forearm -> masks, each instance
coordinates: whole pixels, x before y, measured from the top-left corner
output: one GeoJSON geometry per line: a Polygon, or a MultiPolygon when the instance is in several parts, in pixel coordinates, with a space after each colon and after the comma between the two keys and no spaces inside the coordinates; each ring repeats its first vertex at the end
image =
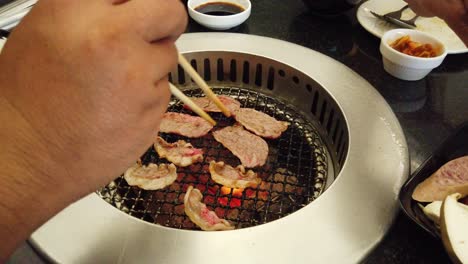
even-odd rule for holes
{"type": "Polygon", "coordinates": [[[444,20],[466,45],[468,46],[468,0],[452,0],[448,1],[432,0],[405,0],[410,6],[413,11],[420,15],[429,17],[433,16],[437,16],[444,20]]]}
{"type": "Polygon", "coordinates": [[[112,180],[131,164],[151,145],[161,117],[166,110],[170,97],[166,76],[177,64],[177,51],[174,41],[184,32],[187,21],[186,11],[181,1],[154,0],[150,1],[90,1],[85,5],[80,1],[39,1],[11,34],[0,55],[0,196],[0,262],[6,258],[17,245],[39,226],[70,203],[112,180]],[[137,20],[137,24],[130,23],[137,20]]]}
{"type": "Polygon", "coordinates": [[[465,14],[465,15],[459,18],[455,19],[446,19],[446,22],[465,44],[468,48],[468,14],[465,14]]]}
{"type": "Polygon", "coordinates": [[[0,97],[0,123],[2,127],[0,131],[0,146],[2,146],[0,153],[0,234],[2,241],[0,245],[0,263],[5,261],[14,249],[23,241],[38,227],[74,199],[74,194],[67,190],[68,187],[53,180],[49,174],[54,171],[58,172],[56,164],[48,158],[43,146],[34,137],[27,124],[14,110],[7,102],[0,97]]]}

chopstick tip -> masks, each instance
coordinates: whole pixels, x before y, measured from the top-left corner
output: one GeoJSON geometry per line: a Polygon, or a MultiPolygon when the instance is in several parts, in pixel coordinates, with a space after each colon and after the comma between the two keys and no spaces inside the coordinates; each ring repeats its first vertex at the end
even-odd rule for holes
{"type": "Polygon", "coordinates": [[[232,116],[232,112],[231,114],[230,110],[227,109],[223,111],[223,114],[227,117],[231,117],[232,116]]]}

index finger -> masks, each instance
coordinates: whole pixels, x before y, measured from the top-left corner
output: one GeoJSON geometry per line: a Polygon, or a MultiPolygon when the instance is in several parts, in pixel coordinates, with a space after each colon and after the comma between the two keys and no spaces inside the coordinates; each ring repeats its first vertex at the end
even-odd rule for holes
{"type": "Polygon", "coordinates": [[[426,17],[434,16],[434,15],[427,7],[427,1],[422,0],[405,0],[403,1],[407,2],[413,12],[414,11],[416,14],[426,17]]]}
{"type": "Polygon", "coordinates": [[[181,1],[177,0],[154,0],[150,1],[144,0],[132,0],[120,4],[116,6],[118,15],[122,17],[122,23],[125,23],[131,27],[130,31],[134,31],[143,38],[146,42],[153,42],[167,38],[175,40],[184,32],[187,24],[187,15],[184,7],[181,1]]]}

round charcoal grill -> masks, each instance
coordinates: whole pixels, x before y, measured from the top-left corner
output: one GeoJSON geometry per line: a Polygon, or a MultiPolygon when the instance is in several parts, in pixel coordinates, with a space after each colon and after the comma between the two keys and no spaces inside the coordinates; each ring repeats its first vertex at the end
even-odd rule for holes
{"type": "MultiPolygon", "coordinates": [[[[409,166],[406,143],[400,126],[389,106],[373,87],[350,69],[321,54],[287,42],[255,36],[220,33],[184,34],[178,42],[178,47],[216,93],[234,97],[245,107],[253,108],[292,124],[278,139],[268,140],[269,154],[266,165],[255,169],[264,181],[258,187],[239,190],[223,188],[210,179],[208,165],[211,160],[223,161],[235,167],[240,161],[210,135],[195,139],[184,139],[205,152],[203,162],[184,168],[179,168],[176,182],[162,190],[148,191],[129,186],[123,178],[119,177],[107,186],[71,205],[36,231],[31,238],[32,244],[52,260],[61,263],[192,263],[196,264],[217,263],[357,263],[382,239],[398,210],[398,190],[408,174],[409,166]],[[203,202],[219,216],[232,222],[237,229],[231,231],[213,232],[200,231],[185,215],[182,200],[189,184],[200,189],[204,196],[203,202]]],[[[170,80],[189,96],[203,96],[200,91],[180,66],[170,73],[170,80]]],[[[142,157],[143,163],[163,163],[152,147],[142,157]]],[[[218,122],[217,129],[233,124],[234,120],[212,113],[218,122]]],[[[170,102],[169,111],[188,113],[176,99],[170,102]]],[[[183,138],[175,135],[162,134],[167,141],[172,142],[183,138]]]]}
{"type": "MultiPolygon", "coordinates": [[[[192,229],[198,228],[185,215],[183,206],[184,194],[188,186],[192,185],[203,193],[205,203],[221,217],[231,221],[238,228],[253,226],[281,218],[303,207],[320,195],[326,187],[328,160],[326,148],[317,131],[300,113],[281,101],[262,94],[258,91],[229,87],[213,89],[217,94],[228,95],[240,101],[242,107],[254,108],[282,120],[290,122],[290,127],[279,139],[268,140],[269,154],[266,165],[255,169],[264,181],[256,188],[248,188],[242,192],[231,189],[222,189],[220,185],[211,180],[208,168],[210,160],[221,161],[236,166],[241,163],[233,154],[214,139],[210,132],[205,138],[189,139],[175,135],[162,135],[167,142],[174,142],[182,138],[196,146],[204,149],[205,157],[204,162],[184,168],[178,168],[178,180],[166,189],[155,191],[147,191],[127,185],[122,176],[98,192],[104,199],[119,209],[131,215],[149,222],[175,228],[192,229]]],[[[142,158],[143,164],[152,163],[167,163],[165,159],[160,159],[154,149],[150,149],[142,158]]],[[[211,114],[218,121],[217,128],[235,124],[234,118],[226,118],[220,113],[211,114]]],[[[191,114],[190,110],[185,110],[179,101],[172,100],[168,111],[191,114]]],[[[200,89],[184,91],[189,96],[203,96],[200,89]]]]}

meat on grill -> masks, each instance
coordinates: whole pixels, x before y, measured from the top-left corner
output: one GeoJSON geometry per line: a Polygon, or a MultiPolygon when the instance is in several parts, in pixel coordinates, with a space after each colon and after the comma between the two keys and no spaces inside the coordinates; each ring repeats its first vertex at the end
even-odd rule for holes
{"type": "MultiPolygon", "coordinates": [[[[216,104],[207,97],[191,97],[191,100],[205,111],[208,112],[221,112],[221,111],[216,105],[216,104]]],[[[231,97],[227,96],[219,95],[218,98],[226,107],[232,114],[240,108],[240,102],[231,97]]],[[[184,104],[184,108],[189,109],[190,109],[190,107],[184,104]]]]}
{"type": "Polygon", "coordinates": [[[216,141],[220,142],[223,146],[230,150],[233,154],[239,158],[243,166],[250,168],[264,165],[268,156],[268,146],[265,140],[253,134],[246,130],[240,125],[234,125],[215,131],[212,133],[216,141]]]}
{"type": "Polygon", "coordinates": [[[201,137],[207,134],[213,127],[209,122],[200,117],[193,116],[185,114],[178,113],[172,112],[168,112],[163,115],[160,126],[160,132],[165,133],[172,133],[177,134],[191,138],[196,138],[201,137]]]}
{"type": "Polygon", "coordinates": [[[162,164],[158,165],[153,163],[147,165],[143,165],[139,162],[133,166],[128,169],[124,174],[125,179],[130,186],[137,186],[142,189],[149,190],[156,190],[161,189],[172,184],[176,180],[177,176],[176,168],[174,164],[166,165],[168,164],[162,164]]]}
{"type": "Polygon", "coordinates": [[[189,186],[185,195],[184,200],[184,208],[185,212],[192,222],[199,226],[202,230],[209,231],[231,230],[235,228],[226,220],[219,218],[214,211],[210,211],[205,204],[201,202],[203,196],[201,192],[197,189],[193,188],[193,186],[189,186]]]}
{"type": "Polygon", "coordinates": [[[240,165],[235,168],[222,162],[211,161],[209,168],[212,180],[221,185],[231,188],[239,188],[256,187],[262,181],[254,171],[250,170],[246,171],[244,166],[240,165]]]}
{"type": "Polygon", "coordinates": [[[283,132],[288,129],[289,123],[284,121],[279,121],[272,117],[262,112],[249,108],[241,108],[234,113],[236,121],[243,125],[246,129],[252,132],[261,137],[270,138],[274,139],[280,137],[283,132]]]}
{"type": "Polygon", "coordinates": [[[429,177],[418,185],[415,189],[412,195],[412,199],[422,202],[442,201],[447,196],[453,193],[459,193],[463,196],[468,194],[468,156],[464,156],[453,160],[445,164],[429,177]]]}
{"type": "Polygon", "coordinates": [[[163,138],[157,136],[156,142],[153,144],[158,154],[161,158],[165,158],[176,165],[181,167],[185,167],[193,164],[199,162],[203,161],[203,149],[194,148],[193,145],[183,140],[178,140],[177,142],[171,143],[166,142],[163,138]]]}

